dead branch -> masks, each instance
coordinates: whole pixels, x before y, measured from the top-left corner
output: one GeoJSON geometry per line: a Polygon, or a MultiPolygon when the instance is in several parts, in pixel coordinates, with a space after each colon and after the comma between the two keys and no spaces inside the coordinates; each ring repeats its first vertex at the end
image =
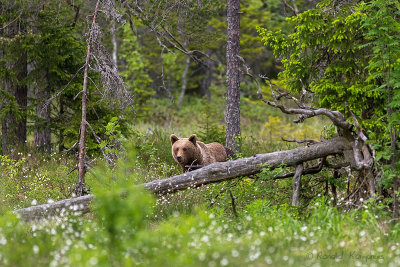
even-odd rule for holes
{"type": "Polygon", "coordinates": [[[282,0],[282,1],[286,7],[287,7],[293,12],[294,16],[297,16],[299,12],[297,7],[294,1],[292,1],[293,7],[288,3],[287,2],[286,0],[282,0]]]}
{"type": "Polygon", "coordinates": [[[79,142],[79,141],[76,142],[67,150],[62,151],[65,153],[67,153],[74,149],[75,147],[79,142]]]}
{"type": "MultiPolygon", "coordinates": [[[[302,175],[313,174],[319,173],[323,168],[323,167],[326,163],[326,160],[327,159],[323,158],[318,165],[305,169],[303,167],[302,174],[302,175]]],[[[293,177],[295,176],[296,172],[290,172],[288,173],[282,174],[275,177],[274,180],[284,179],[286,178],[293,177]]]]}
{"type": "Polygon", "coordinates": [[[318,143],[317,141],[308,139],[300,140],[298,140],[295,138],[292,140],[285,139],[284,137],[281,137],[281,140],[287,142],[294,142],[299,144],[303,143],[307,143],[305,144],[309,145],[313,144],[318,143]]]}
{"type": "Polygon", "coordinates": [[[83,68],[84,70],[85,65],[84,65],[77,70],[77,71],[65,86],[54,95],[46,101],[43,105],[41,112],[43,112],[52,101],[53,100],[62,94],[63,91],[67,88],[68,88],[71,83],[76,77],[83,68]]]}
{"type": "Polygon", "coordinates": [[[235,199],[236,201],[237,197],[233,196],[231,189],[230,188],[228,189],[231,200],[232,210],[235,217],[238,217],[238,212],[237,214],[235,199]]]}
{"type": "Polygon", "coordinates": [[[301,176],[303,172],[304,168],[303,163],[301,163],[296,166],[296,168],[295,173],[293,181],[293,189],[292,202],[292,206],[296,206],[300,205],[300,184],[301,176]]]}
{"type": "Polygon", "coordinates": [[[84,78],[83,83],[81,107],[82,111],[82,116],[80,128],[79,153],[78,171],[79,175],[78,186],[77,184],[76,191],[78,196],[82,196],[84,193],[85,180],[86,168],[85,160],[86,152],[86,127],[87,123],[86,120],[86,116],[87,108],[86,110],[87,100],[87,91],[88,75],[89,63],[91,55],[91,51],[93,43],[93,38],[92,34],[93,34],[96,23],[96,19],[100,3],[100,0],[98,0],[94,11],[93,16],[91,27],[89,32],[89,36],[87,48],[86,58],[84,72],[84,78]]]}
{"type": "MultiPolygon", "coordinates": [[[[164,66],[163,55],[164,49],[169,49],[165,46],[164,45],[161,51],[160,57],[161,67],[161,78],[162,84],[161,88],[162,88],[167,92],[171,102],[174,103],[174,99],[172,95],[170,90],[167,87],[165,83],[164,74],[164,66]]],[[[159,40],[158,37],[157,39],[159,40]]],[[[161,45],[161,42],[160,43],[161,45]]]]}
{"type": "Polygon", "coordinates": [[[240,177],[239,179],[238,179],[232,183],[230,184],[228,188],[223,188],[217,193],[215,197],[212,198],[210,204],[209,203],[208,208],[210,208],[216,203],[216,199],[227,190],[229,190],[237,185],[239,181],[241,181],[240,177]]]}
{"type": "Polygon", "coordinates": [[[23,12],[23,10],[21,10],[17,16],[12,20],[8,22],[8,23],[1,27],[0,26],[0,30],[4,30],[5,29],[11,25],[16,21],[19,19],[23,12]]]}
{"type": "Polygon", "coordinates": [[[155,14],[152,22],[148,23],[149,17],[140,5],[139,2],[132,2],[130,3],[126,2],[121,3],[127,8],[126,13],[128,17],[132,20],[132,16],[141,19],[144,24],[149,27],[150,31],[154,33],[161,47],[167,48],[167,51],[171,52],[162,41],[163,40],[168,44],[178,51],[191,57],[195,61],[205,66],[208,66],[200,58],[195,55],[196,53],[201,55],[214,62],[221,63],[216,59],[212,58],[211,56],[204,52],[200,50],[189,50],[186,45],[185,45],[165,27],[163,23],[165,19],[169,13],[175,6],[175,4],[170,6],[169,10],[165,10],[164,14],[160,15],[161,18],[156,24],[154,20],[158,17],[155,14]]]}
{"type": "Polygon", "coordinates": [[[365,143],[368,139],[361,128],[359,123],[356,117],[349,107],[346,102],[346,107],[352,118],[357,128],[357,135],[355,139],[353,153],[354,151],[354,155],[355,163],[356,163],[355,168],[358,170],[367,169],[371,169],[373,165],[374,161],[370,151],[370,149],[365,143]]]}
{"type": "Polygon", "coordinates": [[[71,0],[66,0],[67,4],[73,8],[74,8],[75,12],[75,15],[74,20],[71,26],[71,27],[75,27],[76,24],[78,20],[80,11],[80,5],[78,5],[78,6],[74,4],[71,0]]]}

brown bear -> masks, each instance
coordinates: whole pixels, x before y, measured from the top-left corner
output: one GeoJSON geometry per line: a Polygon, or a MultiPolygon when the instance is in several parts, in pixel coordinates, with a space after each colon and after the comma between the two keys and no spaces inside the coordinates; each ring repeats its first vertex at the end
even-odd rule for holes
{"type": "Polygon", "coordinates": [[[181,167],[183,172],[190,171],[196,168],[208,165],[215,162],[221,162],[226,161],[227,157],[227,153],[225,147],[219,143],[215,142],[208,144],[198,141],[196,135],[192,134],[189,138],[183,138],[179,139],[174,133],[170,137],[172,148],[172,154],[175,160],[181,167]]]}

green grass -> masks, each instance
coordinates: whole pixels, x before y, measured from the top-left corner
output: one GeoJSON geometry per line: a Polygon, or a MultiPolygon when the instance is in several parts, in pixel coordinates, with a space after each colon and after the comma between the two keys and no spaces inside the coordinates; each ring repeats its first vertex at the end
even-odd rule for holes
{"type": "Polygon", "coordinates": [[[70,218],[54,221],[31,224],[20,223],[11,215],[0,217],[0,264],[4,266],[68,265],[79,266],[130,266],[134,265],[147,266],[289,266],[394,266],[400,265],[399,225],[394,226],[384,223],[368,207],[343,213],[328,205],[326,199],[322,198],[315,201],[308,212],[299,216],[299,210],[285,205],[271,205],[267,200],[254,200],[239,212],[238,218],[220,209],[207,210],[204,206],[199,206],[189,213],[181,214],[177,211],[160,222],[157,218],[157,210],[153,197],[148,193],[123,183],[110,186],[98,185],[95,190],[94,214],[88,218],[70,218]],[[129,192],[127,198],[120,198],[121,192],[129,192]]]}

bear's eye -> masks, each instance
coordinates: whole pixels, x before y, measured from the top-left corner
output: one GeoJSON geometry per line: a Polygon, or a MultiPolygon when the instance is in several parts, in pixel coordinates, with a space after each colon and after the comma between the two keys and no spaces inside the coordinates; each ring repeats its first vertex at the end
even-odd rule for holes
{"type": "Polygon", "coordinates": [[[183,151],[187,151],[187,148],[183,148],[183,151]]]}
{"type": "Polygon", "coordinates": [[[178,152],[179,148],[176,148],[175,151],[178,152]]]}

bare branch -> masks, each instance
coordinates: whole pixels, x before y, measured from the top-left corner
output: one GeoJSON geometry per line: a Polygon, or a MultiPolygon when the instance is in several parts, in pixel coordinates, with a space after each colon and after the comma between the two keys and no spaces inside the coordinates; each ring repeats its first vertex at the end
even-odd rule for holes
{"type": "MultiPolygon", "coordinates": [[[[323,168],[323,167],[326,163],[326,159],[324,158],[322,158],[319,163],[318,165],[305,169],[303,167],[302,174],[302,175],[313,174],[319,173],[323,168]]],[[[282,174],[275,177],[274,180],[276,180],[288,178],[295,176],[296,172],[291,172],[283,174],[282,174]]]]}
{"type": "Polygon", "coordinates": [[[231,200],[232,210],[235,217],[238,217],[238,214],[236,208],[235,199],[238,197],[233,196],[231,189],[230,188],[228,189],[231,200]]]}
{"type": "Polygon", "coordinates": [[[170,91],[167,87],[165,83],[164,74],[164,66],[163,55],[164,49],[167,47],[163,47],[163,50],[162,48],[160,56],[161,66],[161,78],[162,84],[161,88],[162,88],[167,92],[171,102],[173,103],[174,101],[174,99],[170,91]]]}
{"type": "Polygon", "coordinates": [[[293,180],[293,191],[292,202],[292,206],[296,206],[300,205],[300,184],[301,176],[303,172],[304,168],[303,163],[296,165],[295,174],[293,180]]]}
{"type": "Polygon", "coordinates": [[[68,87],[78,74],[85,66],[84,64],[82,67],[77,70],[77,71],[69,81],[66,86],[65,86],[53,96],[44,103],[42,108],[41,112],[43,112],[51,102],[53,100],[59,96],[67,87],[68,89],[68,87]]]}
{"type": "Polygon", "coordinates": [[[373,165],[374,161],[372,156],[370,152],[370,149],[365,143],[368,139],[366,135],[364,134],[356,117],[349,107],[346,102],[346,107],[348,111],[351,115],[354,122],[358,130],[357,135],[355,138],[353,149],[354,157],[356,166],[354,167],[359,170],[366,169],[371,169],[373,165]]]}
{"type": "Polygon", "coordinates": [[[292,140],[285,139],[284,137],[281,137],[282,141],[289,142],[295,142],[300,144],[303,143],[307,143],[307,145],[318,143],[317,141],[308,139],[302,140],[300,140],[300,141],[295,138],[292,140]]]}
{"type": "Polygon", "coordinates": [[[84,91],[83,90],[79,91],[74,97],[73,100],[75,101],[78,96],[84,91]]]}
{"type": "Polygon", "coordinates": [[[94,130],[90,124],[91,123],[88,123],[85,119],[84,124],[85,122],[87,126],[88,126],[92,133],[97,143],[100,144],[102,141],[102,139],[96,134],[94,130]]]}
{"type": "Polygon", "coordinates": [[[287,2],[286,0],[282,0],[282,1],[286,7],[287,7],[292,11],[295,16],[297,16],[299,12],[295,3],[293,2],[295,1],[292,1],[293,7],[288,3],[287,2]]]}
{"type": "Polygon", "coordinates": [[[4,26],[0,27],[0,30],[3,30],[12,24],[19,19],[22,14],[23,11],[21,10],[19,14],[12,20],[6,24],[4,26]]]}
{"type": "Polygon", "coordinates": [[[79,142],[79,141],[75,142],[68,150],[65,150],[62,152],[66,153],[70,152],[79,142]]]}

